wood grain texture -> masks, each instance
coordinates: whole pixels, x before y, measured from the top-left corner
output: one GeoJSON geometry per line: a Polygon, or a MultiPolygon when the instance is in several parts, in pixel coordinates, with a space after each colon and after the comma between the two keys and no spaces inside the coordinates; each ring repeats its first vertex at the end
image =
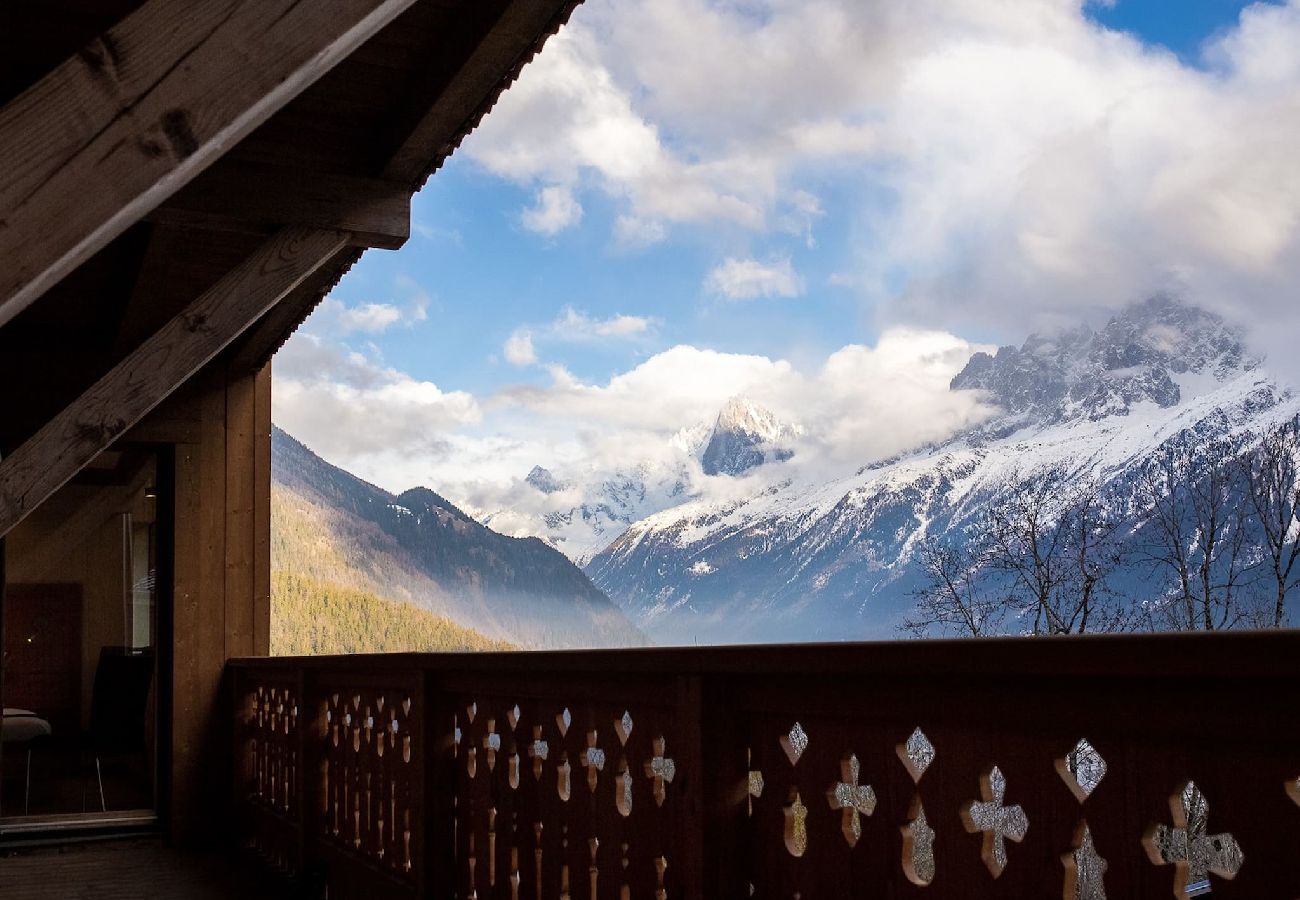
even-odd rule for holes
{"type": "Polygon", "coordinates": [[[228,380],[226,390],[225,473],[225,527],[224,582],[225,626],[217,641],[225,650],[223,658],[255,653],[253,600],[255,591],[255,408],[255,375],[228,380]]]}
{"type": "Polygon", "coordinates": [[[209,169],[148,216],[152,222],[209,229],[267,233],[286,225],[299,225],[350,232],[354,246],[397,249],[404,245],[410,234],[410,187],[396,182],[245,163],[224,162],[209,169]]]}
{"type": "Polygon", "coordinates": [[[294,228],[286,229],[269,239],[250,257],[187,307],[9,456],[0,462],[0,536],[5,533],[205,364],[347,242],[345,233],[294,228]]]}
{"type": "MultiPolygon", "coordinates": [[[[1245,865],[1232,881],[1213,876],[1213,897],[1234,900],[1300,897],[1300,872],[1295,865],[1296,807],[1282,783],[1295,778],[1300,719],[1280,713],[1300,689],[1300,631],[1281,631],[575,652],[401,654],[240,660],[229,664],[238,729],[248,721],[246,698],[260,686],[297,682],[299,709],[313,711],[352,701],[351,741],[321,741],[323,715],[298,732],[304,797],[340,784],[364,802],[366,777],[379,777],[366,705],[381,687],[391,703],[396,686],[422,673],[426,692],[414,708],[431,716],[411,757],[431,796],[413,830],[427,836],[428,884],[422,896],[558,897],[564,866],[575,898],[656,897],[655,857],[665,856],[667,897],[944,898],[975,900],[1062,896],[1067,872],[1061,861],[1084,817],[1108,867],[1106,896],[1153,900],[1171,895],[1173,867],[1152,864],[1140,840],[1151,823],[1170,823],[1169,796],[1192,778],[1209,801],[1209,834],[1230,833],[1245,851],[1245,865]],[[960,814],[993,764],[1006,775],[1008,804],[1022,805],[1030,824],[1023,840],[1008,845],[1008,867],[994,881],[981,857],[982,837],[965,831],[960,814]],[[851,754],[878,799],[855,845],[846,841],[841,810],[827,800],[851,754]],[[903,872],[901,829],[918,798],[935,833],[933,885],[920,889],[903,872]],[[640,770],[661,734],[677,768],[664,805],[656,805],[648,778],[634,780],[630,816],[618,806],[617,772],[640,770]],[[1084,804],[1067,788],[1053,762],[1085,736],[1107,762],[1107,772],[1084,804]],[[919,725],[936,752],[917,783],[895,749],[919,725]],[[784,809],[797,793],[806,808],[806,853],[795,858],[784,843],[784,809]],[[592,789],[579,762],[593,730],[606,761],[592,789]],[[539,781],[524,755],[537,724],[550,746],[539,781]],[[809,739],[795,763],[779,742],[797,720],[809,739]],[[747,811],[746,769],[762,771],[766,787],[747,811]],[[561,760],[572,764],[572,795],[563,801],[555,788],[561,760]],[[613,724],[626,708],[635,724],[627,740],[616,738],[613,724]],[[562,735],[555,714],[570,709],[572,726],[562,735]]],[[[306,837],[303,868],[329,870],[331,897],[369,897],[385,863],[374,859],[375,817],[354,799],[341,805],[355,813],[335,836],[312,803],[298,821],[306,837]]],[[[236,820],[245,828],[280,815],[238,800],[236,820]]],[[[405,896],[399,874],[387,895],[405,896]]]]}
{"type": "Polygon", "coordinates": [[[179,189],[406,8],[414,0],[151,0],[0,110],[0,158],[7,162],[0,176],[0,258],[8,262],[0,278],[0,326],[100,248],[179,189]]]}
{"type": "Polygon", "coordinates": [[[422,117],[416,122],[386,165],[383,177],[403,181],[416,186],[450,153],[491,108],[500,92],[509,86],[516,67],[531,57],[541,42],[565,19],[574,4],[555,0],[514,0],[457,71],[422,117]],[[483,84],[494,84],[494,89],[485,96],[483,84]]]}
{"type": "Polygon", "coordinates": [[[254,418],[254,468],[253,521],[254,543],[253,602],[253,646],[250,655],[270,655],[271,565],[271,404],[272,366],[268,362],[256,375],[254,418]]]}

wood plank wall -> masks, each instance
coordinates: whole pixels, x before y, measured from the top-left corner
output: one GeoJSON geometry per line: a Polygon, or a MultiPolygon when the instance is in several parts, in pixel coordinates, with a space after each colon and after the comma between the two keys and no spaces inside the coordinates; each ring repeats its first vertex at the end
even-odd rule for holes
{"type": "MultiPolygon", "coordinates": [[[[201,841],[210,826],[223,820],[228,797],[222,796],[229,756],[219,704],[224,663],[231,657],[269,653],[270,587],[270,365],[252,375],[230,371],[218,361],[197,376],[185,396],[167,408],[166,415],[175,425],[175,537],[173,571],[171,732],[171,786],[168,812],[173,837],[182,844],[201,841]]],[[[166,436],[172,429],[156,421],[142,424],[151,437],[166,436]]]]}

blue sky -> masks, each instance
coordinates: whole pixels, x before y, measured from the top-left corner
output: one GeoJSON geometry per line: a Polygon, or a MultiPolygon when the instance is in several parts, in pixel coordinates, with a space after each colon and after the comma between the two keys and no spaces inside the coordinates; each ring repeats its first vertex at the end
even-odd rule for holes
{"type": "Polygon", "coordinates": [[[1111,6],[1095,4],[1087,10],[1091,18],[1109,28],[1132,33],[1148,43],[1166,47],[1189,65],[1201,64],[1201,49],[1206,41],[1234,27],[1237,23],[1241,10],[1250,4],[1241,0],[1118,0],[1111,6]]]}
{"type": "Polygon", "coordinates": [[[978,0],[659,0],[587,0],[481,126],[414,200],[412,238],[400,252],[370,251],[277,359],[276,420],[331,459],[389,488],[427,483],[476,511],[510,504],[531,463],[599,472],[630,463],[628,447],[658,446],[738,393],[756,397],[783,418],[829,434],[845,419],[861,420],[860,435],[837,449],[845,466],[941,437],[978,414],[977,402],[951,396],[946,381],[981,346],[1022,340],[1030,329],[1091,320],[1157,290],[1175,290],[1230,316],[1250,306],[1282,315],[1300,268],[1300,56],[1300,1],[1248,4],[1233,0],[1027,0],[1017,5],[978,0]]]}

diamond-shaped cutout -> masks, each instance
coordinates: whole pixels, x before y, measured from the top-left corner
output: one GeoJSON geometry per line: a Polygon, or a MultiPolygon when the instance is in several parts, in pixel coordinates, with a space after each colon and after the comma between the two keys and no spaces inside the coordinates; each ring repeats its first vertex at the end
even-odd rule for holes
{"type": "Polygon", "coordinates": [[[614,729],[621,745],[625,745],[631,734],[634,724],[630,712],[625,710],[621,718],[614,723],[614,729]]]}
{"type": "Polygon", "coordinates": [[[779,743],[793,767],[795,766],[809,745],[809,737],[800,723],[796,721],[788,733],[779,738],[779,743]]]}
{"type": "Polygon", "coordinates": [[[477,713],[477,702],[471,702],[466,708],[467,721],[472,725],[477,713]]]}
{"type": "Polygon", "coordinates": [[[508,711],[506,716],[509,726],[512,731],[516,729],[521,717],[521,711],[518,705],[516,704],[508,711]]]}
{"type": "Polygon", "coordinates": [[[919,781],[938,753],[930,741],[921,729],[917,727],[904,743],[896,745],[896,752],[905,767],[915,782],[919,781]]]}
{"type": "Polygon", "coordinates": [[[1107,774],[1107,765],[1103,757],[1087,739],[1080,739],[1072,749],[1063,757],[1055,761],[1056,770],[1067,786],[1081,803],[1085,802],[1107,774]]]}
{"type": "Polygon", "coordinates": [[[572,722],[572,717],[569,709],[565,708],[561,713],[556,716],[556,721],[557,727],[562,737],[567,736],[567,732],[572,722]]]}

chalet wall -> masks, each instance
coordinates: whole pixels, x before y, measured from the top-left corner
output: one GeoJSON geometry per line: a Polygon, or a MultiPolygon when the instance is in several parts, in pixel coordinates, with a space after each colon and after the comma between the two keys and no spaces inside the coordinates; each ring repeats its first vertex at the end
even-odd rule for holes
{"type": "Polygon", "coordinates": [[[171,792],[169,810],[173,834],[181,842],[198,839],[228,798],[220,796],[227,751],[221,742],[228,730],[219,705],[222,675],[227,658],[269,653],[270,572],[270,366],[254,374],[231,373],[219,362],[196,376],[190,388],[157,419],[143,423],[138,436],[187,438],[175,442],[174,531],[172,595],[171,792]]]}

